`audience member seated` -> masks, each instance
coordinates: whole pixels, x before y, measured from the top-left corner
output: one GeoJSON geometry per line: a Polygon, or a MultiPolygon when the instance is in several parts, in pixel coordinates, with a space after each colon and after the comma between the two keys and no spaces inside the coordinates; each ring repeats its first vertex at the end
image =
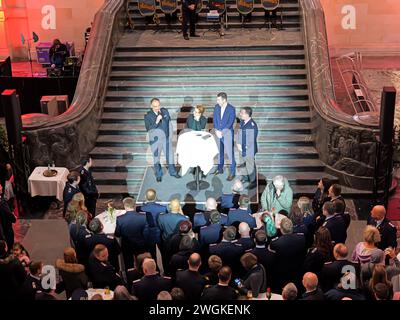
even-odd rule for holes
{"type": "Polygon", "coordinates": [[[20,295],[19,299],[24,300],[35,300],[36,293],[39,291],[43,292],[45,290],[42,286],[42,273],[43,263],[38,261],[32,261],[29,266],[29,272],[21,289],[20,295]]]}
{"type": "MultiPolygon", "coordinates": [[[[330,203],[331,202],[335,204],[338,202],[342,202],[342,206],[338,206],[341,208],[341,211],[336,213],[343,215],[344,215],[346,207],[345,201],[341,194],[341,186],[338,184],[332,184],[330,188],[329,187],[328,195],[330,199],[330,203]]],[[[350,216],[347,216],[346,220],[345,218],[346,225],[347,227],[350,223],[350,216]]]]}
{"type": "Polygon", "coordinates": [[[304,234],[306,241],[306,247],[309,248],[312,246],[314,240],[313,237],[314,233],[309,231],[309,229],[304,221],[304,215],[301,211],[300,209],[295,207],[291,214],[290,219],[292,220],[293,226],[293,233],[297,233],[304,234]]]}
{"type": "Polygon", "coordinates": [[[315,239],[314,246],[309,249],[304,261],[303,268],[303,272],[312,272],[316,274],[320,279],[321,272],[324,266],[324,264],[332,260],[332,242],[329,230],[325,227],[320,227],[315,234],[315,239]]]}
{"type": "Polygon", "coordinates": [[[237,242],[237,243],[242,245],[244,251],[249,250],[253,248],[254,246],[254,242],[252,238],[250,236],[250,232],[251,230],[249,226],[246,222],[242,222],[239,224],[238,231],[240,235],[240,239],[237,242]]]}
{"type": "MultiPolygon", "coordinates": [[[[199,228],[208,224],[210,217],[211,212],[215,211],[219,211],[217,209],[217,203],[215,199],[213,198],[207,198],[205,205],[205,211],[203,212],[199,212],[195,213],[194,218],[194,230],[197,234],[199,232],[199,228]]],[[[227,215],[221,213],[221,217],[220,222],[221,225],[227,225],[227,219],[228,219],[227,215]]]]}
{"type": "Polygon", "coordinates": [[[293,200],[293,192],[290,186],[288,181],[284,176],[278,175],[273,178],[273,180],[268,183],[261,197],[261,204],[263,211],[277,213],[281,210],[285,210],[290,213],[291,209],[293,200]]]}
{"type": "Polygon", "coordinates": [[[241,194],[244,190],[244,188],[243,183],[239,180],[238,179],[233,182],[231,189],[232,193],[230,194],[222,194],[220,204],[221,211],[226,214],[228,214],[230,208],[235,208],[235,209],[239,208],[239,199],[241,194]]]}
{"type": "Polygon", "coordinates": [[[106,246],[108,250],[109,254],[109,260],[116,270],[119,271],[119,267],[118,256],[121,251],[120,245],[115,237],[111,235],[107,235],[103,233],[103,224],[99,219],[95,218],[89,223],[89,228],[92,234],[86,235],[84,243],[85,243],[86,251],[88,252],[92,252],[94,248],[97,244],[102,244],[106,246]]]}
{"type": "Polygon", "coordinates": [[[159,275],[157,271],[157,266],[155,260],[146,258],[143,263],[143,268],[144,276],[140,279],[133,282],[132,287],[132,294],[137,297],[141,301],[153,301],[157,299],[158,294],[162,291],[170,291],[172,288],[172,283],[171,278],[159,275]]]}
{"type": "Polygon", "coordinates": [[[343,218],[343,214],[337,213],[338,207],[340,211],[340,209],[343,204],[339,200],[335,204],[331,202],[326,202],[323,206],[323,214],[325,218],[322,226],[326,227],[330,231],[331,239],[334,244],[339,243],[345,243],[347,238],[347,230],[346,223],[343,218]]]}
{"type": "Polygon", "coordinates": [[[221,215],[217,210],[213,210],[212,212],[211,210],[209,224],[201,227],[199,233],[199,237],[200,245],[207,250],[208,250],[208,245],[219,242],[220,240],[220,236],[222,227],[221,222],[221,215]]]}
{"type": "Polygon", "coordinates": [[[0,301],[9,300],[15,300],[18,298],[18,294],[26,278],[26,274],[25,270],[23,266],[18,259],[11,254],[8,254],[8,248],[7,244],[5,240],[0,240],[0,301]]]}
{"type": "Polygon", "coordinates": [[[343,275],[342,271],[343,267],[347,266],[354,267],[357,276],[359,273],[359,269],[358,265],[352,262],[347,259],[348,253],[348,249],[345,244],[339,243],[334,246],[333,250],[333,254],[334,260],[329,262],[325,263],[321,271],[321,278],[320,276],[322,290],[325,292],[337,286],[339,283],[343,275]]]}
{"type": "Polygon", "coordinates": [[[368,287],[365,288],[365,293],[367,297],[371,300],[375,300],[373,299],[376,298],[375,293],[375,288],[377,284],[383,284],[387,286],[388,294],[388,298],[383,300],[391,300],[393,296],[393,288],[392,283],[388,280],[386,270],[384,265],[378,264],[376,265],[375,265],[372,277],[369,282],[368,287]]]}
{"type": "Polygon", "coordinates": [[[303,278],[302,283],[305,289],[305,293],[302,295],[302,299],[300,300],[325,300],[325,297],[322,291],[318,286],[318,279],[317,275],[311,272],[308,272],[304,274],[303,278]]]}
{"type": "Polygon", "coordinates": [[[281,230],[282,236],[279,237],[272,240],[269,246],[269,250],[275,253],[276,261],[275,263],[273,285],[273,291],[279,292],[283,286],[289,282],[300,283],[301,276],[301,272],[306,252],[305,242],[305,238],[303,234],[293,234],[293,225],[290,219],[284,218],[281,222],[281,230]]]}
{"type": "Polygon", "coordinates": [[[80,288],[86,290],[88,285],[88,280],[87,276],[85,272],[85,266],[78,263],[76,253],[74,249],[69,247],[64,250],[64,259],[57,259],[55,266],[59,270],[59,274],[61,279],[61,283],[59,283],[57,287],[61,287],[64,291],[65,289],[67,300],[72,296],[72,294],[75,290],[80,288]]]}
{"type": "Polygon", "coordinates": [[[373,289],[375,300],[391,300],[392,294],[390,286],[384,283],[377,283],[373,289]]]}
{"type": "Polygon", "coordinates": [[[353,300],[365,300],[365,296],[364,296],[363,292],[357,289],[357,275],[351,272],[346,272],[340,279],[337,285],[332,288],[325,293],[326,300],[344,300],[345,298],[353,300]],[[346,287],[343,287],[343,284],[346,284],[346,287]]]}
{"type": "Polygon", "coordinates": [[[130,293],[132,289],[132,285],[133,281],[140,279],[144,276],[143,269],[143,263],[146,258],[152,259],[152,255],[148,252],[144,253],[140,254],[136,257],[135,262],[135,268],[133,268],[127,269],[126,273],[127,281],[127,288],[130,293]]]}
{"type": "Polygon", "coordinates": [[[189,267],[187,270],[181,271],[176,272],[175,282],[177,286],[183,290],[185,295],[186,299],[192,301],[199,300],[204,289],[205,283],[203,276],[199,273],[199,269],[201,265],[201,256],[197,253],[193,253],[189,258],[187,263],[189,267]]]}
{"type": "Polygon", "coordinates": [[[178,287],[174,287],[171,291],[170,293],[172,298],[172,300],[178,301],[182,301],[186,300],[184,292],[181,288],[178,287]]]}
{"type": "Polygon", "coordinates": [[[332,185],[332,181],[328,178],[323,177],[318,183],[318,186],[313,199],[312,204],[312,208],[316,217],[322,215],[322,208],[325,202],[327,202],[331,200],[329,196],[329,190],[332,185]]]}
{"type": "Polygon", "coordinates": [[[86,251],[85,242],[86,236],[91,234],[87,227],[87,214],[83,211],[79,211],[76,216],[76,219],[69,226],[69,231],[71,240],[74,247],[76,251],[78,260],[80,264],[87,265],[87,259],[88,261],[89,252],[86,251]]]}
{"type": "Polygon", "coordinates": [[[208,266],[209,272],[205,273],[204,276],[205,284],[211,286],[218,284],[218,275],[219,271],[222,267],[223,266],[222,261],[220,257],[216,255],[211,255],[208,259],[208,266]]]}
{"type": "Polygon", "coordinates": [[[239,199],[239,207],[240,208],[236,209],[233,208],[229,210],[227,225],[231,225],[236,221],[242,222],[246,222],[250,227],[251,229],[256,228],[256,223],[255,219],[252,215],[251,211],[249,207],[250,203],[250,200],[249,196],[245,195],[241,195],[239,199]]]}
{"type": "Polygon", "coordinates": [[[256,247],[248,251],[256,256],[259,263],[263,265],[266,271],[266,275],[267,283],[272,286],[274,275],[273,275],[275,260],[275,254],[266,248],[266,238],[267,240],[266,233],[262,230],[258,230],[255,234],[255,239],[254,239],[256,247]]]}
{"type": "Polygon", "coordinates": [[[66,212],[69,204],[75,194],[81,192],[79,188],[80,179],[80,175],[79,172],[75,171],[71,171],[68,175],[67,177],[67,181],[64,188],[63,193],[63,202],[64,200],[63,214],[64,218],[66,216],[66,212]]]}
{"type": "Polygon", "coordinates": [[[193,243],[192,238],[186,235],[182,237],[179,247],[179,251],[171,257],[168,267],[164,265],[164,271],[166,275],[171,276],[175,276],[177,270],[185,270],[189,267],[187,263],[189,258],[194,251],[194,247],[193,243]]]}
{"type": "Polygon", "coordinates": [[[297,300],[297,296],[298,292],[296,285],[293,283],[289,283],[283,287],[282,292],[282,299],[285,300],[292,301],[297,300]]]}
{"type": "Polygon", "coordinates": [[[131,295],[130,294],[126,287],[120,285],[115,288],[114,293],[113,300],[137,300],[137,298],[131,295]]]}
{"type": "Polygon", "coordinates": [[[236,234],[236,228],[232,226],[228,226],[223,233],[223,240],[218,244],[211,244],[209,247],[209,253],[212,255],[218,255],[222,260],[223,264],[232,267],[232,272],[235,277],[239,276],[242,269],[240,265],[240,258],[244,252],[242,245],[238,244],[235,240],[236,234]]]}
{"type": "Polygon", "coordinates": [[[108,258],[108,251],[107,247],[101,244],[97,244],[89,258],[89,264],[88,274],[93,284],[93,288],[104,288],[108,287],[109,289],[114,290],[116,286],[124,284],[120,276],[116,271],[114,267],[109,263],[108,258]]]}
{"type": "Polygon", "coordinates": [[[252,297],[257,298],[261,294],[266,293],[267,287],[267,281],[266,272],[262,264],[258,263],[258,259],[254,254],[250,253],[245,253],[240,260],[243,267],[247,272],[242,281],[238,285],[239,290],[243,295],[247,295],[250,290],[252,294],[252,297]]]}
{"type": "Polygon", "coordinates": [[[204,290],[202,295],[201,300],[235,300],[239,297],[239,292],[235,289],[229,285],[231,281],[232,273],[232,269],[228,266],[223,266],[220,270],[218,274],[218,278],[219,280],[217,285],[211,286],[207,286],[204,290]]]}
{"type": "Polygon", "coordinates": [[[133,267],[134,265],[133,257],[139,254],[147,251],[145,240],[143,235],[146,224],[146,215],[142,212],[136,212],[135,208],[136,202],[135,198],[128,197],[122,200],[126,213],[117,217],[116,222],[115,236],[121,238],[121,245],[125,266],[128,269],[133,267]]]}
{"type": "Polygon", "coordinates": [[[373,253],[377,251],[381,251],[381,249],[377,248],[376,244],[380,242],[381,238],[379,232],[377,228],[369,225],[365,228],[363,233],[364,241],[358,243],[353,251],[351,259],[353,262],[363,264],[369,262],[373,253]]]}
{"type": "Polygon", "coordinates": [[[386,210],[384,206],[378,205],[371,209],[371,214],[367,221],[368,225],[375,226],[378,230],[380,234],[381,239],[377,245],[378,249],[384,250],[389,247],[397,248],[397,230],[395,226],[386,218],[386,210]]]}
{"type": "Polygon", "coordinates": [[[30,261],[31,263],[30,257],[27,251],[23,246],[21,243],[17,242],[16,244],[15,242],[12,248],[12,252],[15,258],[17,258],[23,266],[25,268],[26,272],[29,272],[29,267],[30,261]]]}

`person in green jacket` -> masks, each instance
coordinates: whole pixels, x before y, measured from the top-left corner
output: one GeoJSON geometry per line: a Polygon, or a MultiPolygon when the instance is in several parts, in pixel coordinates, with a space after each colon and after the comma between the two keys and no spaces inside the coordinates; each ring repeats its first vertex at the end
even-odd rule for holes
{"type": "Polygon", "coordinates": [[[273,180],[268,183],[261,197],[261,204],[263,211],[266,211],[275,213],[279,213],[280,210],[286,210],[290,215],[293,198],[293,192],[290,186],[288,181],[284,176],[278,175],[273,178],[273,180]]]}

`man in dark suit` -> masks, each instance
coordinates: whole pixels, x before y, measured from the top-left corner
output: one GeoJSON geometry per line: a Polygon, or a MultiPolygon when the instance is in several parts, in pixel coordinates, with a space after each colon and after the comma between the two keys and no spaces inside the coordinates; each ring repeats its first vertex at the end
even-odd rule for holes
{"type": "Polygon", "coordinates": [[[240,205],[238,209],[230,209],[228,216],[228,220],[227,225],[231,225],[236,221],[242,222],[246,222],[249,226],[251,229],[256,228],[256,223],[255,218],[251,215],[251,211],[250,208],[249,210],[250,200],[249,196],[245,195],[241,195],[239,199],[239,205],[240,205]]]}
{"type": "Polygon", "coordinates": [[[83,194],[85,198],[85,204],[88,210],[92,214],[93,218],[96,214],[96,205],[99,195],[92,173],[91,169],[92,165],[92,159],[89,157],[87,157],[82,160],[81,164],[80,173],[80,180],[79,187],[83,194]]]}
{"type": "Polygon", "coordinates": [[[229,285],[231,281],[232,275],[232,269],[228,266],[224,266],[219,270],[218,275],[219,281],[217,285],[213,286],[207,286],[203,292],[201,299],[202,300],[236,300],[240,293],[229,285]]]}
{"type": "Polygon", "coordinates": [[[381,240],[377,245],[379,249],[384,250],[389,247],[396,249],[397,245],[397,229],[390,220],[386,218],[386,210],[384,206],[378,205],[373,207],[370,217],[368,219],[367,224],[377,227],[381,236],[381,240]]]}
{"type": "Polygon", "coordinates": [[[143,233],[146,226],[146,214],[142,212],[135,212],[135,199],[128,197],[123,200],[124,207],[126,211],[125,215],[118,216],[116,222],[115,236],[121,238],[121,245],[124,258],[125,266],[127,269],[133,267],[133,256],[135,256],[146,251],[146,245],[143,233]]]}
{"type": "Polygon", "coordinates": [[[328,194],[331,200],[330,201],[334,203],[338,202],[342,202],[343,206],[341,208],[343,209],[339,212],[336,212],[340,214],[344,214],[346,207],[345,201],[341,194],[341,186],[338,184],[334,184],[329,188],[328,193],[328,194]]]}
{"type": "Polygon", "coordinates": [[[289,282],[293,282],[298,286],[300,285],[301,273],[303,263],[306,252],[305,236],[302,234],[293,234],[293,225],[290,219],[286,218],[281,219],[280,229],[282,236],[272,239],[268,249],[274,253],[276,258],[274,271],[275,277],[274,281],[275,285],[274,289],[279,291],[289,282]]]}
{"type": "Polygon", "coordinates": [[[176,285],[184,291],[185,298],[190,301],[199,300],[203,291],[204,285],[205,287],[205,282],[203,276],[199,273],[199,269],[201,265],[201,256],[197,253],[193,253],[188,260],[188,264],[189,268],[183,271],[176,271],[176,285]]]}
{"type": "Polygon", "coordinates": [[[185,40],[189,40],[188,33],[188,22],[190,25],[190,37],[199,37],[199,36],[195,34],[196,14],[196,7],[199,0],[183,0],[182,3],[182,17],[183,15],[182,30],[183,36],[185,40]]]}
{"type": "Polygon", "coordinates": [[[230,163],[230,173],[227,179],[228,181],[232,181],[236,174],[236,164],[234,156],[234,129],[233,127],[235,123],[236,118],[235,109],[232,105],[227,102],[227,94],[223,92],[217,94],[217,104],[215,105],[213,117],[213,123],[215,131],[216,136],[218,140],[219,148],[219,156],[220,154],[219,164],[217,170],[214,174],[222,174],[224,165],[224,153],[225,147],[230,163]]]}
{"type": "Polygon", "coordinates": [[[160,106],[160,100],[157,98],[153,98],[150,103],[152,111],[151,109],[144,117],[146,129],[149,135],[149,141],[154,159],[154,166],[157,182],[161,182],[163,173],[160,162],[161,152],[164,151],[167,160],[168,170],[170,175],[180,179],[180,176],[177,172],[174,163],[174,159],[172,147],[172,137],[173,133],[172,126],[170,122],[171,118],[167,109],[160,106]]]}
{"type": "Polygon", "coordinates": [[[209,251],[210,255],[215,255],[219,256],[222,260],[223,264],[230,266],[235,277],[239,276],[242,269],[240,262],[240,258],[244,252],[243,247],[235,241],[236,233],[236,228],[230,225],[223,233],[223,239],[221,243],[217,244],[211,244],[209,247],[209,251]]]}
{"type": "Polygon", "coordinates": [[[87,252],[92,252],[97,244],[102,244],[107,247],[109,255],[109,260],[116,270],[119,271],[119,267],[118,256],[120,254],[121,250],[120,246],[116,238],[112,235],[106,235],[103,231],[103,224],[99,219],[95,218],[89,223],[89,228],[94,234],[89,234],[85,236],[84,244],[87,252]]]}
{"type": "Polygon", "coordinates": [[[258,151],[257,139],[258,135],[258,126],[252,118],[252,109],[249,107],[243,107],[240,112],[240,118],[241,118],[237,141],[237,146],[239,151],[240,161],[240,166],[245,168],[245,173],[242,177],[242,182],[249,182],[249,189],[256,187],[256,171],[255,156],[258,151]]]}
{"type": "Polygon", "coordinates": [[[246,251],[253,248],[254,246],[254,242],[251,236],[250,237],[250,232],[251,230],[247,222],[241,222],[238,226],[238,233],[240,234],[240,238],[238,239],[237,243],[242,245],[244,251],[246,251]]]}
{"type": "Polygon", "coordinates": [[[321,287],[324,292],[326,292],[331,289],[335,287],[339,282],[343,275],[343,271],[344,271],[343,267],[348,266],[353,267],[356,271],[356,278],[358,274],[358,264],[353,263],[347,259],[348,253],[348,249],[345,244],[339,243],[335,245],[333,251],[333,255],[335,259],[334,261],[325,263],[322,269],[321,274],[321,287]]]}
{"type": "Polygon", "coordinates": [[[88,270],[89,276],[93,283],[93,288],[102,288],[109,287],[112,291],[119,285],[123,285],[123,281],[119,274],[118,274],[113,266],[109,263],[108,258],[108,251],[107,247],[101,244],[95,245],[95,247],[89,259],[89,266],[88,270]]]}
{"type": "Polygon", "coordinates": [[[143,269],[144,275],[141,279],[137,280],[132,283],[132,294],[136,296],[140,301],[154,301],[157,299],[157,295],[162,291],[170,291],[172,288],[172,283],[171,278],[162,276],[157,273],[157,266],[154,259],[145,258],[143,265],[143,269]]]}
{"type": "Polygon", "coordinates": [[[345,243],[347,236],[347,231],[346,224],[341,214],[335,212],[335,204],[331,202],[326,202],[323,206],[323,215],[325,216],[325,220],[323,226],[329,230],[331,237],[332,242],[336,243],[345,243]]]}
{"type": "Polygon", "coordinates": [[[311,272],[308,272],[304,274],[303,278],[302,283],[306,291],[303,295],[301,300],[325,300],[325,297],[322,291],[318,286],[318,279],[317,275],[311,272]]]}
{"type": "Polygon", "coordinates": [[[72,199],[75,194],[81,192],[80,187],[79,189],[80,177],[80,173],[76,171],[71,171],[68,175],[66,184],[64,188],[63,195],[64,206],[63,211],[63,216],[65,216],[67,208],[69,203],[72,199]]]}
{"type": "Polygon", "coordinates": [[[246,252],[254,254],[257,258],[259,263],[263,265],[266,271],[267,283],[271,287],[274,280],[274,276],[273,274],[275,259],[275,254],[266,248],[266,243],[267,237],[265,231],[259,229],[255,234],[255,241],[256,247],[246,252]]]}

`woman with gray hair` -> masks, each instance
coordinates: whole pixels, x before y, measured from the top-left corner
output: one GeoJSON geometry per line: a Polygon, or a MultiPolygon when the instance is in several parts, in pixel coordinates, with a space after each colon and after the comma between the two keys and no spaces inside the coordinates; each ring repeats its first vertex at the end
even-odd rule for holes
{"type": "Polygon", "coordinates": [[[114,295],[113,300],[137,300],[137,298],[133,296],[130,295],[126,287],[120,285],[116,287],[114,291],[114,295]]]}
{"type": "Polygon", "coordinates": [[[281,175],[276,175],[267,185],[261,197],[261,204],[263,211],[266,211],[276,213],[280,212],[281,210],[285,210],[290,214],[293,200],[293,192],[291,188],[287,179],[281,175]]]}

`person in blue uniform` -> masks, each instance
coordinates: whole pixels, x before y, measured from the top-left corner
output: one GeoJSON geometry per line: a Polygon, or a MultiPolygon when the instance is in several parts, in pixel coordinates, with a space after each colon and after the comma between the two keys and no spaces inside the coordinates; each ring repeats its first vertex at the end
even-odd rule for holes
{"type": "Polygon", "coordinates": [[[256,171],[255,156],[258,151],[257,141],[258,131],[258,126],[252,118],[252,109],[249,107],[243,107],[240,112],[240,128],[238,134],[237,141],[237,145],[239,152],[239,157],[241,166],[245,168],[245,173],[242,178],[242,182],[249,182],[249,189],[256,187],[256,171]]]}
{"type": "Polygon", "coordinates": [[[116,220],[116,227],[114,235],[121,238],[121,245],[124,258],[125,266],[128,269],[134,266],[133,256],[147,251],[144,235],[144,231],[146,226],[146,214],[142,212],[135,212],[135,206],[136,202],[135,199],[128,197],[123,200],[124,207],[126,211],[125,215],[118,216],[116,220]]]}
{"type": "Polygon", "coordinates": [[[166,206],[161,205],[156,202],[157,198],[157,195],[156,190],[152,189],[147,189],[145,195],[146,202],[144,202],[142,206],[138,207],[136,211],[141,212],[151,213],[153,217],[153,219],[156,223],[158,221],[158,217],[160,213],[164,213],[168,212],[166,206]]]}
{"type": "Polygon", "coordinates": [[[204,247],[206,247],[211,244],[219,242],[220,238],[220,234],[222,227],[221,221],[221,217],[220,213],[216,210],[213,210],[210,214],[210,223],[207,225],[205,225],[200,228],[199,237],[200,244],[204,247]]]}
{"type": "Polygon", "coordinates": [[[341,243],[345,243],[347,238],[347,234],[346,223],[340,213],[335,213],[335,207],[334,203],[330,202],[326,202],[323,206],[323,215],[326,217],[322,225],[328,229],[330,233],[333,244],[341,243]]]}
{"type": "Polygon", "coordinates": [[[250,198],[246,195],[241,195],[239,199],[239,205],[240,205],[238,209],[230,209],[228,216],[228,225],[232,225],[235,221],[244,222],[246,222],[249,226],[249,227],[253,229],[256,228],[256,223],[255,218],[251,215],[252,213],[250,209],[249,208],[250,202],[250,198]]]}
{"type": "MultiPolygon", "coordinates": [[[[210,216],[212,211],[218,211],[217,208],[217,203],[215,199],[210,197],[206,200],[205,209],[203,212],[198,212],[194,214],[193,221],[194,221],[193,228],[194,232],[198,233],[199,232],[199,228],[208,224],[210,220],[210,216]]],[[[220,216],[220,224],[223,225],[227,225],[227,215],[221,213],[220,216]]]]}
{"type": "Polygon", "coordinates": [[[200,131],[205,129],[207,122],[207,118],[203,115],[204,113],[204,107],[200,105],[194,107],[193,112],[187,119],[186,124],[188,129],[190,129],[196,131],[200,131]]]}
{"type": "Polygon", "coordinates": [[[65,218],[66,211],[68,207],[69,202],[70,202],[75,194],[81,192],[80,188],[79,187],[80,180],[80,176],[79,172],[73,171],[72,171],[68,174],[67,179],[67,181],[64,188],[63,193],[64,208],[63,209],[63,215],[65,218]]]}
{"type": "Polygon", "coordinates": [[[157,182],[161,182],[163,173],[160,162],[161,152],[164,151],[167,161],[169,174],[177,178],[181,178],[177,172],[174,163],[174,159],[172,147],[172,126],[170,122],[171,119],[168,110],[165,108],[161,108],[160,101],[158,98],[153,98],[150,103],[151,105],[151,110],[144,116],[146,130],[149,135],[149,142],[153,154],[155,174],[157,182]]]}
{"type": "Polygon", "coordinates": [[[82,160],[81,164],[80,173],[81,177],[79,187],[85,198],[85,204],[88,210],[92,214],[93,218],[96,214],[96,205],[99,195],[92,173],[91,169],[92,165],[92,159],[89,157],[87,157],[82,160]]]}
{"type": "Polygon", "coordinates": [[[388,248],[388,247],[397,248],[397,229],[390,220],[386,218],[386,211],[385,207],[381,205],[377,205],[372,208],[370,217],[368,218],[367,223],[368,225],[372,225],[376,227],[379,232],[381,237],[381,241],[377,245],[378,249],[384,250],[388,248]]]}
{"type": "Polygon", "coordinates": [[[236,118],[235,109],[232,105],[227,102],[227,94],[223,92],[217,94],[217,104],[215,105],[213,117],[213,123],[217,140],[219,147],[219,155],[220,155],[218,167],[215,174],[222,174],[224,165],[224,156],[225,148],[230,162],[230,173],[227,179],[228,181],[232,181],[236,174],[236,164],[234,156],[234,129],[233,127],[235,123],[236,118]]]}
{"type": "Polygon", "coordinates": [[[229,209],[234,208],[236,209],[239,208],[239,199],[241,194],[244,190],[244,187],[242,182],[238,179],[236,179],[233,183],[232,188],[231,186],[232,193],[226,193],[222,194],[220,200],[220,204],[221,212],[227,214],[229,213],[229,209]]]}

